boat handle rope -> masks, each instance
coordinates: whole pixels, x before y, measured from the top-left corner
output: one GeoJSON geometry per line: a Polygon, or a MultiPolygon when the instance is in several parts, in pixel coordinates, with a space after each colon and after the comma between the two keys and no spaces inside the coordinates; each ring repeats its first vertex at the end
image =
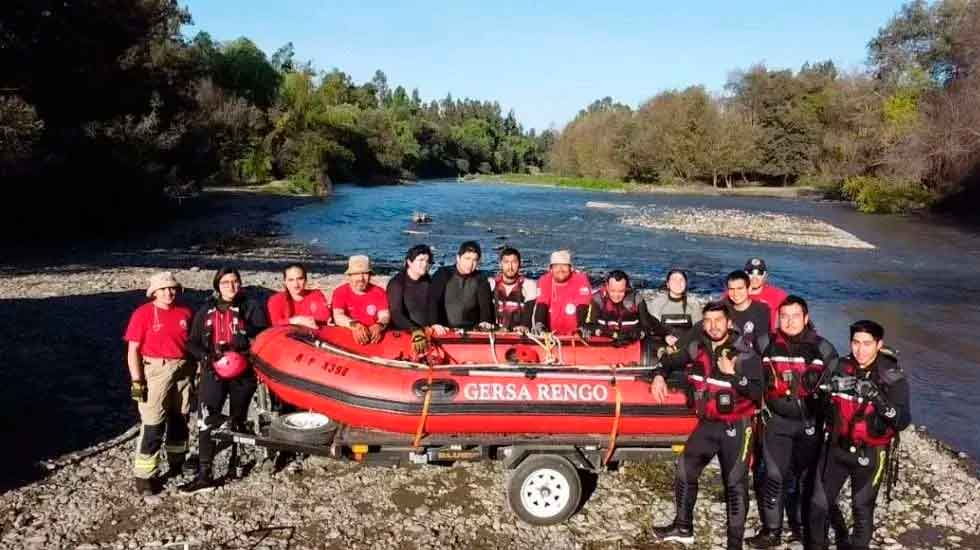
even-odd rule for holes
{"type": "MultiPolygon", "coordinates": [[[[434,368],[440,368],[449,369],[464,366],[471,368],[487,368],[501,365],[497,364],[457,364],[435,365],[421,362],[392,359],[357,354],[317,339],[312,345],[317,348],[325,350],[342,357],[384,366],[415,369],[434,368]]],[[[596,370],[600,371],[609,369],[609,365],[574,365],[577,370],[596,370]]],[[[634,367],[624,367],[623,370],[640,371],[652,371],[653,367],[641,366],[634,367]]],[[[536,368],[548,368],[546,364],[518,364],[514,366],[528,366],[536,368]]],[[[544,348],[544,343],[528,334],[528,338],[537,343],[544,348]]]]}
{"type": "Polygon", "coordinates": [[[420,417],[419,421],[413,442],[413,447],[419,448],[424,434],[424,427],[427,418],[432,396],[434,371],[430,362],[429,366],[426,387],[426,392],[424,398],[420,417]]]}
{"type": "Polygon", "coordinates": [[[614,390],[615,398],[615,408],[613,424],[609,439],[608,449],[602,463],[604,465],[608,464],[614,453],[618,435],[622,406],[622,393],[617,383],[616,385],[615,370],[611,381],[611,385],[614,390]]]}
{"type": "Polygon", "coordinates": [[[489,331],[489,344],[491,353],[491,357],[495,365],[499,365],[500,363],[497,356],[496,352],[495,341],[495,337],[493,331],[489,331]]]}

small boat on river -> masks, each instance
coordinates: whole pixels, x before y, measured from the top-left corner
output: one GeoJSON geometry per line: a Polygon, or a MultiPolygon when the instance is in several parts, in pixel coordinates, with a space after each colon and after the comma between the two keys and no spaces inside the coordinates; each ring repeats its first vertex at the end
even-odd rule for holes
{"type": "Polygon", "coordinates": [[[348,328],[328,327],[315,331],[298,327],[274,327],[260,334],[252,347],[255,369],[262,382],[281,400],[299,408],[322,413],[347,426],[405,433],[451,434],[508,433],[687,435],[698,422],[681,392],[672,391],[665,403],[655,403],[650,394],[651,363],[639,342],[625,345],[598,336],[584,343],[577,337],[560,337],[484,332],[456,332],[431,338],[430,352],[420,357],[412,352],[411,333],[389,330],[378,344],[358,345],[348,328]]]}
{"type": "Polygon", "coordinates": [[[412,219],[413,223],[418,224],[428,224],[432,223],[432,218],[428,213],[417,211],[412,213],[412,219]]]}

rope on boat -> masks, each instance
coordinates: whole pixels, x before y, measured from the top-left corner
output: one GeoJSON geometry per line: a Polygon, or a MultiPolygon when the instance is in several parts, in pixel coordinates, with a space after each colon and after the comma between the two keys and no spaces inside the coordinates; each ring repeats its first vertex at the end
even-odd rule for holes
{"type": "MultiPolygon", "coordinates": [[[[441,368],[445,369],[462,367],[475,368],[487,368],[500,367],[500,363],[471,363],[435,365],[413,361],[386,358],[374,356],[366,356],[351,352],[322,340],[314,339],[313,346],[328,351],[338,356],[385,366],[416,369],[441,368]]],[[[564,365],[560,364],[551,366],[562,367],[572,366],[577,369],[606,371],[610,369],[610,365],[564,365]]],[[[653,367],[645,366],[637,366],[635,367],[620,367],[620,370],[645,371],[652,371],[653,367]]],[[[512,367],[531,367],[538,369],[545,368],[550,365],[536,364],[516,364],[512,367]]],[[[541,341],[528,334],[528,338],[545,348],[541,341]]]]}
{"type": "Polygon", "coordinates": [[[500,363],[497,357],[495,343],[495,339],[494,334],[491,330],[489,333],[489,342],[491,354],[494,363],[499,365],[500,363]]]}
{"type": "Polygon", "coordinates": [[[424,435],[424,428],[430,406],[433,388],[433,382],[434,370],[430,364],[429,366],[427,380],[427,386],[420,417],[412,447],[418,448],[424,435]]]}
{"type": "Polygon", "coordinates": [[[616,446],[617,439],[621,415],[622,401],[622,394],[620,388],[615,382],[615,378],[613,377],[612,386],[615,391],[615,411],[612,429],[610,435],[607,453],[606,454],[603,460],[603,465],[607,464],[613,456],[616,446]]]}

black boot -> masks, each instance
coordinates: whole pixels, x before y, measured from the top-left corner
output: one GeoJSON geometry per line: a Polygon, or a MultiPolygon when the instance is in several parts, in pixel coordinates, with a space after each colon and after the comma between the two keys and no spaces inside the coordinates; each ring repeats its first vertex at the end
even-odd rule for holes
{"type": "Polygon", "coordinates": [[[673,522],[667,526],[657,527],[653,527],[653,533],[658,541],[669,542],[676,542],[687,545],[694,543],[694,538],[693,529],[678,526],[676,522],[673,522]]]}
{"type": "Polygon", "coordinates": [[[153,478],[134,478],[134,485],[137,493],[141,496],[152,496],[157,493],[157,488],[153,478]]]}
{"type": "Polygon", "coordinates": [[[804,540],[804,535],[802,526],[800,525],[791,524],[790,526],[789,532],[785,541],[786,543],[803,542],[804,540]]]}
{"type": "Polygon", "coordinates": [[[762,549],[778,547],[782,544],[781,530],[773,530],[763,527],[757,534],[744,540],[751,548],[762,549]]]}
{"type": "Polygon", "coordinates": [[[178,489],[181,494],[190,495],[200,493],[209,492],[213,490],[216,486],[210,471],[204,471],[202,470],[193,480],[178,487],[178,489]]]}

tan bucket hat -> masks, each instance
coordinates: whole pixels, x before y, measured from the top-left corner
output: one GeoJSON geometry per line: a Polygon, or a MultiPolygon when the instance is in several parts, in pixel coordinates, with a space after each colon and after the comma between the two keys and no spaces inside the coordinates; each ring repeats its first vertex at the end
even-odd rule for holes
{"type": "Polygon", "coordinates": [[[150,277],[146,295],[148,298],[152,298],[155,291],[160,289],[169,288],[181,288],[180,284],[171,272],[159,272],[154,274],[150,277]]]}
{"type": "Polygon", "coordinates": [[[572,265],[572,259],[570,251],[566,250],[559,250],[553,252],[550,257],[550,264],[563,264],[572,265]]]}
{"type": "Polygon", "coordinates": [[[348,267],[344,274],[351,275],[367,273],[372,273],[369,257],[364,255],[354,255],[349,258],[348,267]]]}

